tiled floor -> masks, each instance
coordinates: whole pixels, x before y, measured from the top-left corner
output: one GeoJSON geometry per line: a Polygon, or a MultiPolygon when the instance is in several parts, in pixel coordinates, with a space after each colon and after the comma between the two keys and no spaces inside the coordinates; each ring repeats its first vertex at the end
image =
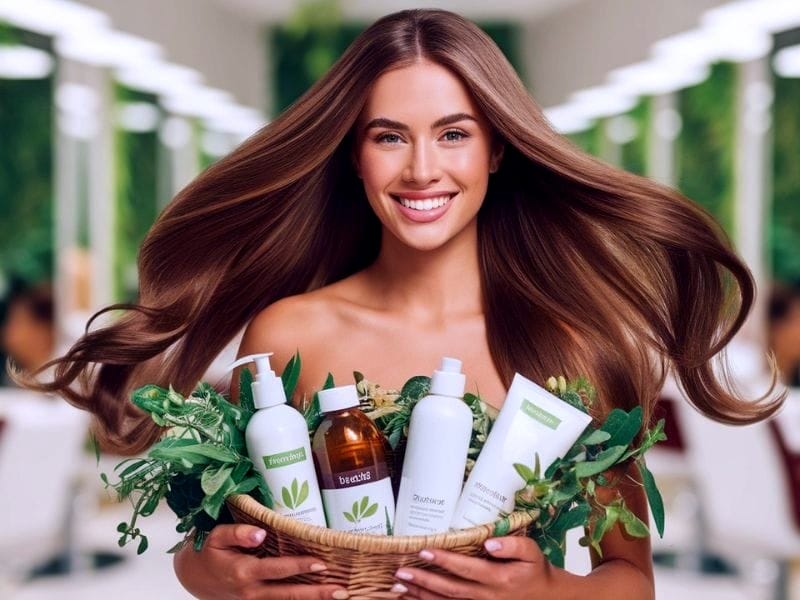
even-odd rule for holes
{"type": "MultiPolygon", "coordinates": [[[[191,598],[178,584],[173,574],[171,557],[164,553],[180,538],[174,531],[174,516],[166,509],[141,522],[150,539],[150,548],[142,556],[137,556],[133,546],[120,550],[116,545],[115,524],[128,516],[128,510],[120,508],[104,509],[100,518],[93,519],[91,526],[82,532],[82,544],[86,547],[124,552],[126,559],[120,564],[97,573],[77,574],[69,577],[43,578],[13,590],[8,590],[0,596],[10,600],[140,600],[145,597],[160,600],[183,600],[191,598]]],[[[769,600],[770,596],[766,590],[747,585],[738,579],[706,577],[677,572],[667,569],[659,569],[656,576],[658,600],[685,600],[690,597],[705,600],[769,600]]]]}

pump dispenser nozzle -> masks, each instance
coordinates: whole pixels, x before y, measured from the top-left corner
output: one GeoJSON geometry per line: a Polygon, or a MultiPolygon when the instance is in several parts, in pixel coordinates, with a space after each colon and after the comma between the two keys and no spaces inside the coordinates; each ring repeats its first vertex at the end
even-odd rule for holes
{"type": "Polygon", "coordinates": [[[242,356],[227,367],[226,373],[246,363],[255,362],[256,366],[256,374],[252,386],[253,399],[256,410],[286,403],[286,396],[282,381],[271,368],[269,358],[273,353],[265,353],[242,356]]]}
{"type": "Polygon", "coordinates": [[[461,372],[462,362],[458,359],[447,357],[443,357],[439,370],[434,371],[431,381],[430,394],[435,395],[450,396],[460,398],[464,395],[465,383],[465,375],[461,372]]]}

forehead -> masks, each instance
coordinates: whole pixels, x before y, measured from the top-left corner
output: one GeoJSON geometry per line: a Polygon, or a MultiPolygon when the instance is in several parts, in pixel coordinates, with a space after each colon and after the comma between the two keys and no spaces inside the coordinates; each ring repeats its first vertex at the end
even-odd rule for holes
{"type": "Polygon", "coordinates": [[[471,114],[477,118],[481,118],[479,110],[462,80],[446,67],[427,61],[421,61],[408,66],[384,72],[374,83],[361,114],[361,121],[379,117],[386,117],[412,125],[418,124],[428,126],[432,122],[444,115],[460,112],[471,114]]]}

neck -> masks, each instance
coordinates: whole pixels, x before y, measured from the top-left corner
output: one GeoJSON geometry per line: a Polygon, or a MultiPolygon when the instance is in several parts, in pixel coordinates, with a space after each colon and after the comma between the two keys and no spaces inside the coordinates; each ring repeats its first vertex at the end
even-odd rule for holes
{"type": "Polygon", "coordinates": [[[420,250],[409,247],[384,230],[378,259],[366,271],[369,285],[380,291],[382,305],[388,310],[405,314],[419,322],[434,322],[441,323],[452,318],[474,316],[482,313],[482,302],[477,240],[477,223],[473,222],[457,236],[442,246],[433,250],[420,250]]]}

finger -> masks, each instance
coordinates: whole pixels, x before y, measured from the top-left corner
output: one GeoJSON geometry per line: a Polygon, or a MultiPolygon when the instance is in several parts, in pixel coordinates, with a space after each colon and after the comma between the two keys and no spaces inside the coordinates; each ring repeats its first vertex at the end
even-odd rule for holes
{"type": "Polygon", "coordinates": [[[250,590],[244,595],[251,600],[345,600],[350,597],[347,591],[340,587],[333,585],[310,585],[306,584],[296,585],[264,585],[260,586],[254,590],[250,590]]]}
{"type": "Polygon", "coordinates": [[[266,531],[258,527],[244,524],[232,524],[230,525],[218,525],[211,532],[206,540],[206,544],[213,548],[222,549],[230,549],[238,547],[248,548],[252,548],[256,547],[263,542],[266,536],[266,531]]]}
{"type": "Polygon", "coordinates": [[[493,579],[501,565],[494,564],[485,559],[468,556],[443,550],[424,550],[419,553],[420,558],[466,580],[486,583],[493,579]]]}
{"type": "Polygon", "coordinates": [[[328,568],[321,560],[310,556],[286,556],[282,557],[273,557],[259,558],[249,557],[243,570],[245,577],[250,580],[278,580],[306,573],[315,573],[324,571],[328,568]]]}
{"type": "Polygon", "coordinates": [[[542,553],[537,543],[533,540],[529,538],[521,536],[504,536],[506,537],[491,538],[484,543],[484,546],[491,556],[495,558],[511,559],[525,562],[536,563],[542,562],[544,558],[542,553]]]}
{"type": "MultiPolygon", "coordinates": [[[[404,600],[440,600],[445,597],[420,587],[407,582],[402,584],[395,584],[402,586],[402,588],[406,590],[401,597],[404,600]]],[[[392,587],[392,591],[400,592],[400,589],[392,587]]]]}
{"type": "Polygon", "coordinates": [[[404,585],[412,585],[421,588],[421,592],[428,591],[446,598],[479,598],[479,588],[474,583],[452,576],[443,575],[421,569],[404,567],[395,573],[395,577],[404,585]]]}

